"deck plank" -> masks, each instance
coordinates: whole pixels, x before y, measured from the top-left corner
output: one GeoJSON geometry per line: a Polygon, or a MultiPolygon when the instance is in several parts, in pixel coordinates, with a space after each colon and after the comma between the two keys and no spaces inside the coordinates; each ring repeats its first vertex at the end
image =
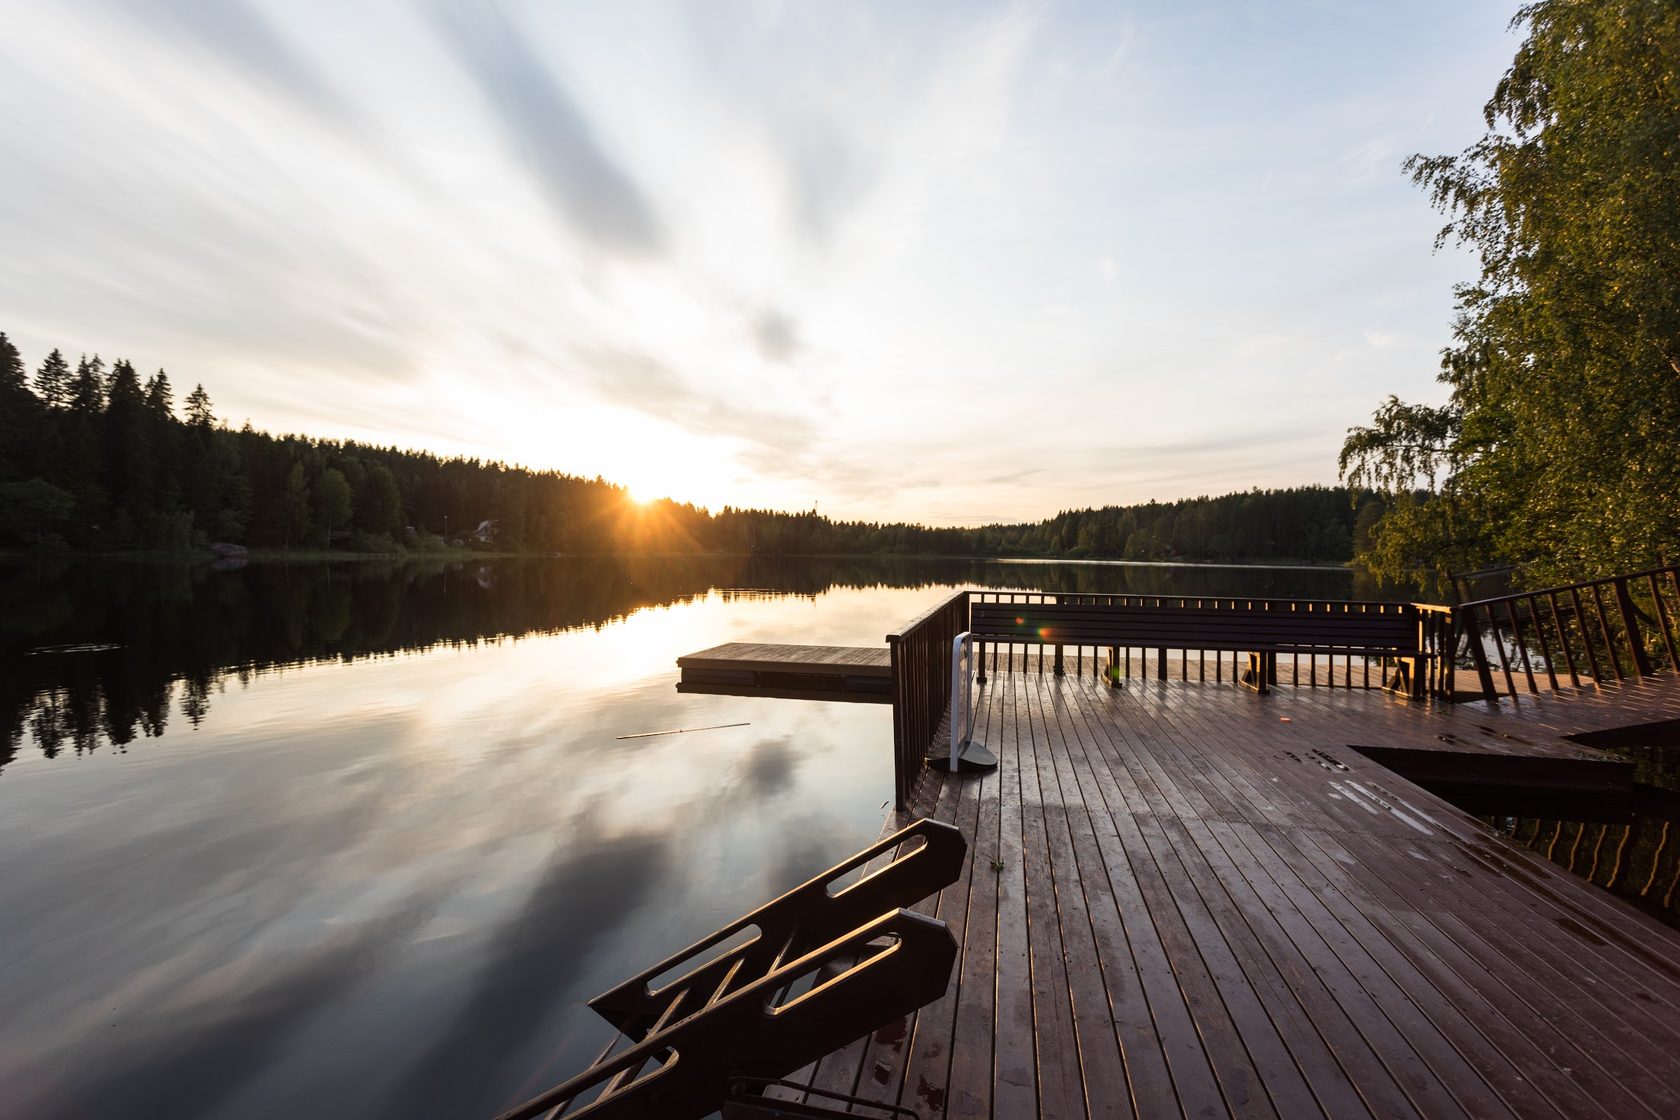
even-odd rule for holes
{"type": "Polygon", "coordinates": [[[1030,749],[1030,728],[1026,726],[1021,701],[1026,679],[1011,674],[996,691],[1009,730],[1000,746],[1000,869],[997,876],[996,992],[992,1112],[1000,1116],[1038,1117],[1036,1026],[1032,997],[1030,949],[1026,887],[1025,831],[1021,774],[1023,749],[1030,749]]]}
{"type": "MultiPolygon", "coordinates": [[[[999,902],[998,893],[1002,864],[1002,804],[1001,771],[977,776],[968,782],[979,794],[978,818],[974,833],[970,834],[972,872],[963,944],[958,965],[959,980],[944,1002],[952,1003],[953,1037],[947,1082],[938,1081],[936,1069],[925,1067],[915,1073],[911,1105],[937,1115],[939,1101],[946,1101],[946,1116],[967,1118],[991,1116],[997,992],[996,956],[999,902]]],[[[1003,690],[984,690],[987,740],[999,754],[1007,756],[1015,729],[998,699],[1003,690]]]]}

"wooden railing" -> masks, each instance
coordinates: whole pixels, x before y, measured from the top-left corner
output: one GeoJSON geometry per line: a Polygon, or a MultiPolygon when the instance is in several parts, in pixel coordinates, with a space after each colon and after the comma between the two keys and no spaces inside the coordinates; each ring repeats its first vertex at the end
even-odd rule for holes
{"type": "Polygon", "coordinates": [[[950,704],[951,676],[951,650],[953,640],[967,629],[970,592],[962,590],[887,636],[892,664],[895,791],[896,807],[902,811],[910,806],[925,768],[925,755],[950,704]]]}
{"type": "Polygon", "coordinates": [[[1465,638],[1484,696],[1516,695],[1519,677],[1529,693],[1540,693],[1542,681],[1549,690],[1582,686],[1582,682],[1612,684],[1634,677],[1645,677],[1679,662],[1675,618],[1680,609],[1680,566],[1671,566],[1558,587],[1522,592],[1460,604],[1456,609],[1455,625],[1465,638]]]}
{"type": "Polygon", "coordinates": [[[1429,697],[1452,703],[1455,699],[1455,659],[1458,646],[1457,612],[1454,607],[1435,604],[1414,603],[1419,615],[1420,647],[1425,656],[1421,663],[1424,676],[1422,692],[1429,697]]]}
{"type": "MultiPolygon", "coordinates": [[[[1420,603],[975,590],[959,591],[888,637],[893,671],[895,793],[901,810],[910,804],[923,773],[926,753],[950,704],[952,640],[967,630],[972,603],[1116,605],[1192,611],[1274,611],[1281,614],[1411,613],[1417,620],[1419,657],[1408,666],[1424,678],[1403,690],[1449,701],[1455,700],[1455,664],[1466,649],[1485,696],[1516,693],[1519,677],[1530,693],[1593,682],[1611,683],[1680,665],[1680,565],[1480,600],[1453,607],[1420,603]]],[[[987,641],[980,655],[980,673],[1046,672],[1203,681],[1237,681],[1248,665],[1245,653],[1175,644],[1121,647],[987,641]]],[[[1280,683],[1311,687],[1378,689],[1394,687],[1408,659],[1325,652],[1278,655],[1280,683]]]]}
{"type": "MultiPolygon", "coordinates": [[[[1451,655],[1456,635],[1453,608],[1395,602],[1154,596],[1058,592],[969,590],[958,592],[888,636],[892,666],[896,804],[902,810],[910,805],[924,773],[926,754],[950,706],[952,641],[969,629],[970,607],[975,603],[1114,605],[1186,610],[1199,612],[1222,609],[1248,612],[1269,610],[1281,615],[1331,613],[1410,614],[1418,620],[1422,689],[1430,695],[1450,698],[1452,685],[1451,655]]],[[[1147,646],[1067,645],[987,641],[977,656],[981,677],[1000,672],[1045,672],[1222,682],[1239,680],[1249,663],[1245,652],[1153,643],[1147,646]]],[[[1280,683],[1312,687],[1376,689],[1393,686],[1401,666],[1398,658],[1322,652],[1277,655],[1280,683]]]]}
{"type": "MultiPolygon", "coordinates": [[[[1108,645],[1065,645],[992,643],[985,647],[985,672],[1054,672],[1099,675],[1109,672],[1120,678],[1153,676],[1161,680],[1235,682],[1248,665],[1246,652],[1198,648],[1193,645],[1121,645],[1111,662],[1108,645]]],[[[1274,611],[1280,615],[1321,612],[1382,614],[1413,611],[1415,605],[1396,602],[1139,595],[1131,594],[970,591],[971,602],[990,603],[1107,605],[1192,610],[1274,611]]],[[[1291,676],[1282,682],[1310,687],[1384,688],[1395,670],[1393,659],[1368,657],[1355,653],[1294,654],[1279,655],[1279,676],[1287,668],[1291,676]]],[[[1426,628],[1425,639],[1435,632],[1426,628]]]]}

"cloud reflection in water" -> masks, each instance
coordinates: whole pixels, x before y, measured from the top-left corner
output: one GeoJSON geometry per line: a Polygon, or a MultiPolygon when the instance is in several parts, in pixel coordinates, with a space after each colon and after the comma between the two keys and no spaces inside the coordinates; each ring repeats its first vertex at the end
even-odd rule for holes
{"type": "MultiPolygon", "coordinates": [[[[887,708],[676,694],[674,657],[723,639],[874,641],[927,595],[915,589],[834,591],[812,598],[701,596],[591,628],[407,654],[270,669],[211,693],[200,722],[164,721],[159,735],[52,757],[27,745],[0,776],[0,981],[10,1001],[0,1032],[0,1118],[484,1115],[575,1070],[599,1049],[604,1027],[581,1001],[872,840],[892,785],[887,708]],[[617,734],[734,722],[746,727],[619,742],[617,734]]],[[[450,586],[449,611],[486,589],[450,586]]]]}

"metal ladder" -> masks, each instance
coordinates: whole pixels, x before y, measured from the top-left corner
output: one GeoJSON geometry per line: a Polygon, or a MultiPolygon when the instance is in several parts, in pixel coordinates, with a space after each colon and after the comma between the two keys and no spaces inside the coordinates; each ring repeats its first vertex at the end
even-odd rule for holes
{"type": "Polygon", "coordinates": [[[588,1002],[619,1034],[589,1069],[497,1117],[506,1120],[567,1116],[580,1120],[699,1119],[722,1108],[727,1116],[837,1116],[819,1106],[764,1102],[752,1084],[766,1085],[945,994],[957,949],[945,923],[905,909],[958,879],[968,844],[956,827],[926,818],[910,825],[588,1002]],[[889,854],[889,862],[849,884],[840,881],[889,854]]]}

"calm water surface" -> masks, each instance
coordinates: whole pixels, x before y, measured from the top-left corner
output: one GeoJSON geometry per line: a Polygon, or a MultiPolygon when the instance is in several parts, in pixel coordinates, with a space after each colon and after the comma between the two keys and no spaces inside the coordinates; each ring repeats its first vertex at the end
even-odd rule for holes
{"type": "Polygon", "coordinates": [[[583,1000],[874,840],[892,789],[889,707],[676,694],[675,657],[726,640],[874,645],[952,586],[1343,596],[1368,595],[1346,572],[961,563],[551,560],[401,568],[370,563],[215,570],[142,564],[0,567],[0,1118],[487,1116],[587,1064],[604,1034],[583,1000]],[[619,736],[727,723],[743,727],[625,740],[619,736]]]}

